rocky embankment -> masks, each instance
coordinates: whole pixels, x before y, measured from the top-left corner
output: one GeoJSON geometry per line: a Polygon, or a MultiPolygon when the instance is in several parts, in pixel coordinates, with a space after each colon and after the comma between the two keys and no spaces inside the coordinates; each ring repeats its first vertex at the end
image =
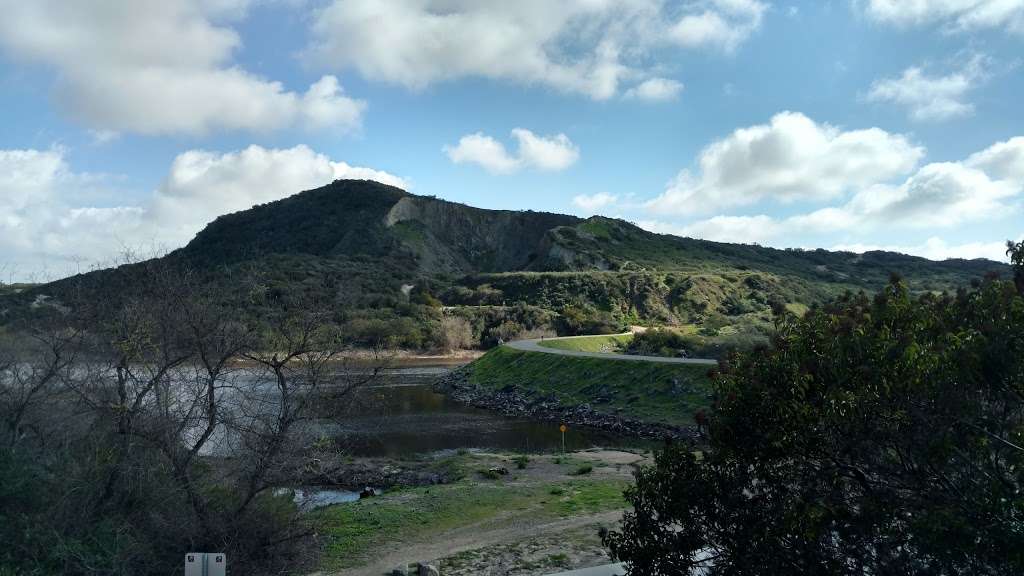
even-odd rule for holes
{"type": "Polygon", "coordinates": [[[302,485],[336,488],[357,491],[367,486],[378,488],[390,488],[396,486],[419,486],[451,483],[452,479],[448,471],[436,469],[430,461],[409,465],[403,465],[387,459],[367,459],[348,463],[341,463],[318,470],[307,470],[303,476],[302,485]]]}
{"type": "Polygon", "coordinates": [[[552,395],[537,395],[513,386],[508,386],[499,390],[490,389],[470,382],[471,365],[450,372],[434,382],[434,389],[464,404],[496,411],[508,416],[526,417],[542,420],[553,421],[602,429],[624,435],[650,439],[661,439],[698,440],[698,434],[696,428],[646,422],[624,416],[597,411],[588,404],[565,405],[552,395]]]}

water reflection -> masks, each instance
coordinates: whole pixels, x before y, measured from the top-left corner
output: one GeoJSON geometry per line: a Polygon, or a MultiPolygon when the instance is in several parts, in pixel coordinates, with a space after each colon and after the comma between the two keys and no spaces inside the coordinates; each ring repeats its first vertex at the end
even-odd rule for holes
{"type": "MultiPolygon", "coordinates": [[[[314,509],[341,503],[353,502],[359,500],[360,496],[359,492],[334,489],[323,489],[316,487],[300,487],[302,488],[285,489],[281,489],[282,491],[289,490],[292,492],[295,503],[301,507],[307,509],[314,509]]],[[[375,489],[377,494],[382,494],[381,490],[375,489]]]]}
{"type": "MultiPolygon", "coordinates": [[[[322,433],[334,438],[355,456],[399,456],[463,448],[473,448],[536,452],[561,450],[562,438],[557,422],[544,422],[523,418],[510,418],[490,411],[464,406],[432,390],[430,383],[446,369],[411,368],[390,371],[378,386],[361,390],[344,412],[333,418],[325,418],[317,421],[322,433]]],[[[645,447],[651,444],[642,440],[622,437],[602,430],[571,426],[565,436],[566,450],[600,447],[645,447]]]]}

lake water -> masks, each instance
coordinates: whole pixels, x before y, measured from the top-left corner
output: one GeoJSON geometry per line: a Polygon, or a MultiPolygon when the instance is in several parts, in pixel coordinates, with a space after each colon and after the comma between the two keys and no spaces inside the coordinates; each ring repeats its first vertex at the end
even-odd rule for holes
{"type": "MultiPolygon", "coordinates": [[[[479,448],[534,452],[562,450],[562,438],[557,422],[545,422],[504,416],[495,412],[462,405],[432,390],[431,383],[450,369],[444,366],[391,369],[380,383],[360,391],[351,410],[335,418],[318,421],[320,432],[335,438],[354,455],[395,457],[446,450],[479,448]]],[[[571,426],[565,435],[566,450],[600,447],[649,447],[651,442],[638,439],[622,437],[602,430],[571,426]]]]}

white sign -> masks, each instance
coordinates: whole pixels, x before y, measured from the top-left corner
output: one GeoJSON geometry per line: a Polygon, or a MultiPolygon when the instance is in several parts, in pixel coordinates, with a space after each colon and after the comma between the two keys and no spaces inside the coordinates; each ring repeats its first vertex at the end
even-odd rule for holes
{"type": "Polygon", "coordinates": [[[185,558],[185,576],[226,576],[226,556],[222,553],[188,553],[185,558]]]}

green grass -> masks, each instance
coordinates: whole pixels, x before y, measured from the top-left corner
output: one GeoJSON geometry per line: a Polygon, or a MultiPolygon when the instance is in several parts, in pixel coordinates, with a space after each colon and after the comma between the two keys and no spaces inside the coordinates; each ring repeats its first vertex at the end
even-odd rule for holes
{"type": "Polygon", "coordinates": [[[624,508],[626,504],[621,494],[628,484],[624,480],[584,479],[555,484],[460,483],[391,491],[379,497],[328,507],[315,512],[320,531],[326,541],[321,562],[324,570],[338,570],[362,564],[377,550],[390,543],[409,542],[455,528],[472,524],[512,512],[539,514],[553,518],[593,513],[624,508]]]}
{"type": "Polygon", "coordinates": [[[621,334],[617,335],[584,336],[540,341],[539,345],[545,347],[564,350],[601,353],[621,351],[633,338],[633,334],[621,334]]]}
{"type": "Polygon", "coordinates": [[[802,317],[809,309],[807,305],[800,303],[786,303],[786,309],[790,312],[798,316],[802,317]]]}
{"type": "Polygon", "coordinates": [[[596,410],[623,415],[647,421],[678,425],[692,424],[694,412],[710,404],[706,396],[710,388],[707,366],[559,356],[545,353],[519,351],[504,346],[493,349],[470,365],[470,382],[496,390],[513,386],[535,395],[553,395],[564,405],[588,403],[596,410]]]}
{"type": "Polygon", "coordinates": [[[602,218],[591,218],[577,225],[577,229],[599,239],[609,239],[614,230],[614,225],[608,221],[602,218]]]}
{"type": "Polygon", "coordinates": [[[590,474],[593,470],[593,466],[589,464],[585,464],[578,467],[575,471],[570,473],[577,476],[590,474]]]}
{"type": "Polygon", "coordinates": [[[558,492],[557,497],[549,496],[544,505],[545,510],[550,514],[562,517],[566,517],[584,514],[591,514],[628,507],[622,492],[629,486],[625,481],[592,480],[586,479],[551,485],[547,491],[549,495],[554,495],[558,492]]]}
{"type": "Polygon", "coordinates": [[[403,541],[425,532],[435,533],[480,521],[504,511],[528,508],[536,494],[537,488],[505,485],[500,483],[473,484],[460,483],[451,485],[412,488],[388,493],[383,496],[330,507],[318,511],[321,530],[326,539],[323,560],[324,568],[339,569],[360,564],[386,540],[403,541]]]}

